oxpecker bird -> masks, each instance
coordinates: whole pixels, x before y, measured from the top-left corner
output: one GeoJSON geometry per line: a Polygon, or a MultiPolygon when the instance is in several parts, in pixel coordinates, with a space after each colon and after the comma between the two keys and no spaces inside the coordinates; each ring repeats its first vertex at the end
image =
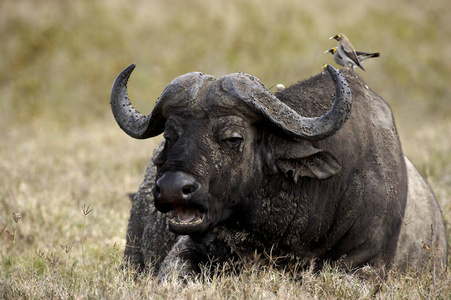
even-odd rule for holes
{"type": "MultiPolygon", "coordinates": [[[[336,63],[341,66],[345,66],[346,64],[344,60],[338,52],[337,46],[324,52],[325,53],[331,53],[335,62],[336,63]]],[[[370,58],[380,57],[380,53],[371,53],[359,51],[356,51],[357,56],[360,63],[362,63],[366,60],[370,58]]],[[[355,68],[355,65],[353,65],[353,68],[355,68]]]]}
{"type": "Polygon", "coordinates": [[[363,70],[365,71],[365,70],[360,63],[355,50],[354,49],[354,48],[347,38],[344,34],[341,33],[329,38],[330,39],[334,39],[338,41],[338,52],[344,61],[345,61],[346,67],[349,65],[353,66],[355,65],[359,67],[363,70]]]}

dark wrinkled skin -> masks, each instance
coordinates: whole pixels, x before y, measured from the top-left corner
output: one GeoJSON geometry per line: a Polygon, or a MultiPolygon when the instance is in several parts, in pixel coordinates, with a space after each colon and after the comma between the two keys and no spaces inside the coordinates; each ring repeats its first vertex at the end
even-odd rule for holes
{"type": "MultiPolygon", "coordinates": [[[[408,189],[406,165],[391,111],[386,103],[351,72],[344,74],[351,88],[353,100],[351,116],[342,128],[332,136],[320,141],[306,141],[289,137],[267,122],[238,107],[226,109],[205,103],[198,106],[173,109],[165,125],[164,140],[156,149],[145,178],[134,198],[128,228],[125,261],[142,269],[149,263],[153,264],[153,269],[162,279],[175,267],[181,275],[198,272],[199,264],[211,260],[218,264],[234,258],[252,258],[255,251],[285,258],[278,261],[281,265],[295,263],[305,266],[314,258],[319,266],[324,262],[335,262],[349,271],[369,264],[377,268],[388,268],[402,260],[399,256],[401,252],[427,260],[427,254],[416,248],[408,251],[397,251],[399,233],[402,227],[408,189]],[[166,215],[155,209],[152,191],[156,181],[166,172],[185,172],[195,178],[205,190],[194,202],[207,209],[208,227],[201,232],[179,237],[168,229],[166,215]],[[237,131],[243,139],[238,142],[232,138],[237,131]]],[[[330,107],[334,97],[333,85],[328,75],[321,74],[276,93],[279,99],[304,116],[316,116],[324,114],[330,107]]],[[[437,224],[437,238],[445,252],[439,262],[446,261],[446,237],[443,241],[444,228],[442,219],[437,224]]],[[[404,239],[414,239],[422,237],[408,237],[404,232],[404,239]]],[[[436,201],[430,191],[431,204],[436,201]]],[[[420,175],[416,180],[424,182],[420,175]]]]}

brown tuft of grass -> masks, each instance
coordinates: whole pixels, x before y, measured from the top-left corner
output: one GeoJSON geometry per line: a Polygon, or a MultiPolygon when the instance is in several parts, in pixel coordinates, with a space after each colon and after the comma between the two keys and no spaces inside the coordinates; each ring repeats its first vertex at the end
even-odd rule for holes
{"type": "Polygon", "coordinates": [[[53,253],[40,252],[31,258],[34,265],[20,269],[21,274],[16,274],[0,281],[0,290],[6,299],[25,297],[40,298],[113,298],[139,299],[143,298],[170,299],[178,298],[189,299],[247,299],[251,298],[270,299],[365,299],[372,298],[376,299],[399,298],[408,299],[447,298],[451,292],[449,274],[444,274],[434,282],[429,274],[410,271],[406,275],[392,270],[385,281],[373,281],[362,279],[357,276],[341,272],[327,265],[320,273],[314,273],[313,268],[299,272],[296,276],[275,266],[253,263],[241,266],[239,271],[233,263],[220,268],[204,267],[202,273],[197,277],[187,281],[180,279],[174,274],[164,281],[159,281],[154,277],[131,270],[118,268],[121,252],[114,246],[101,249],[103,258],[98,264],[88,264],[82,267],[75,263],[71,264],[60,263],[64,259],[53,253]]]}

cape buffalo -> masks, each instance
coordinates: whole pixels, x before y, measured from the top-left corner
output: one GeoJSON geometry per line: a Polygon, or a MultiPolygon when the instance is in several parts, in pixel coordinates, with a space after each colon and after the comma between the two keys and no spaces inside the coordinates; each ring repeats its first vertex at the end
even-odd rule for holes
{"type": "Polygon", "coordinates": [[[116,77],[111,94],[111,107],[117,123],[131,137],[145,139],[164,133],[164,141],[156,148],[142,184],[134,197],[126,236],[125,262],[142,268],[152,263],[161,278],[175,267],[181,275],[199,271],[199,264],[210,260],[219,263],[234,259],[247,259],[258,253],[267,253],[280,258],[279,263],[305,265],[314,260],[319,267],[325,262],[335,263],[349,270],[369,265],[377,269],[417,267],[428,266],[437,270],[446,267],[447,247],[445,228],[440,209],[430,188],[412,164],[404,157],[391,111],[386,102],[369,88],[352,71],[340,73],[328,64],[325,68],[329,74],[323,73],[293,85],[273,95],[258,79],[248,74],[236,73],[217,78],[202,73],[192,72],[174,79],[163,92],[150,115],[143,115],[133,108],[127,96],[127,80],[136,65],[131,65],[116,77]]]}

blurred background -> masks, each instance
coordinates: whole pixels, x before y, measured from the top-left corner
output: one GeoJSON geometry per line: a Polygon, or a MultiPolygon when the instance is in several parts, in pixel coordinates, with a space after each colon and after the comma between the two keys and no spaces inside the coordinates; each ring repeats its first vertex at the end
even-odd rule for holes
{"type": "Polygon", "coordinates": [[[237,1],[166,0],[162,1],[92,1],[86,0],[72,1],[43,0],[38,2],[2,0],[0,4],[1,66],[0,83],[2,120],[39,118],[52,119],[56,124],[91,121],[110,116],[108,105],[110,87],[116,75],[129,64],[136,63],[138,68],[133,75],[132,88],[134,103],[145,112],[151,111],[152,103],[173,78],[190,71],[201,71],[217,76],[239,71],[250,73],[258,77],[269,87],[280,82],[287,85],[319,73],[324,63],[333,63],[332,56],[322,53],[337,44],[328,37],[340,32],[347,35],[357,50],[380,52],[382,57],[365,62],[368,72],[358,72],[374,90],[390,103],[399,118],[415,115],[436,118],[451,118],[451,3],[439,0],[426,4],[421,1],[349,1],[345,4],[335,1],[237,1]]]}
{"type": "Polygon", "coordinates": [[[367,72],[357,69],[358,73],[372,89],[386,100],[392,108],[405,152],[431,184],[447,217],[450,221],[451,168],[451,2],[447,0],[424,1],[406,0],[352,1],[238,0],[183,0],[74,1],[52,0],[29,1],[1,0],[0,8],[0,230],[6,223],[10,229],[14,224],[10,214],[15,211],[23,214],[20,235],[24,251],[28,246],[55,249],[61,244],[84,241],[79,229],[85,227],[81,207],[85,202],[95,208],[87,221],[87,244],[94,248],[105,243],[118,243],[122,248],[130,204],[125,193],[136,191],[142,179],[155,142],[133,140],[120,130],[113,119],[109,104],[111,86],[118,73],[131,63],[138,64],[129,83],[129,94],[135,107],[143,113],[148,114],[157,98],[172,79],[187,72],[201,71],[217,77],[233,72],[246,72],[258,77],[270,88],[280,82],[287,86],[321,72],[323,63],[335,65],[331,55],[323,53],[337,44],[328,38],[338,33],[345,33],[357,50],[381,53],[381,57],[364,62],[367,72]]]}

